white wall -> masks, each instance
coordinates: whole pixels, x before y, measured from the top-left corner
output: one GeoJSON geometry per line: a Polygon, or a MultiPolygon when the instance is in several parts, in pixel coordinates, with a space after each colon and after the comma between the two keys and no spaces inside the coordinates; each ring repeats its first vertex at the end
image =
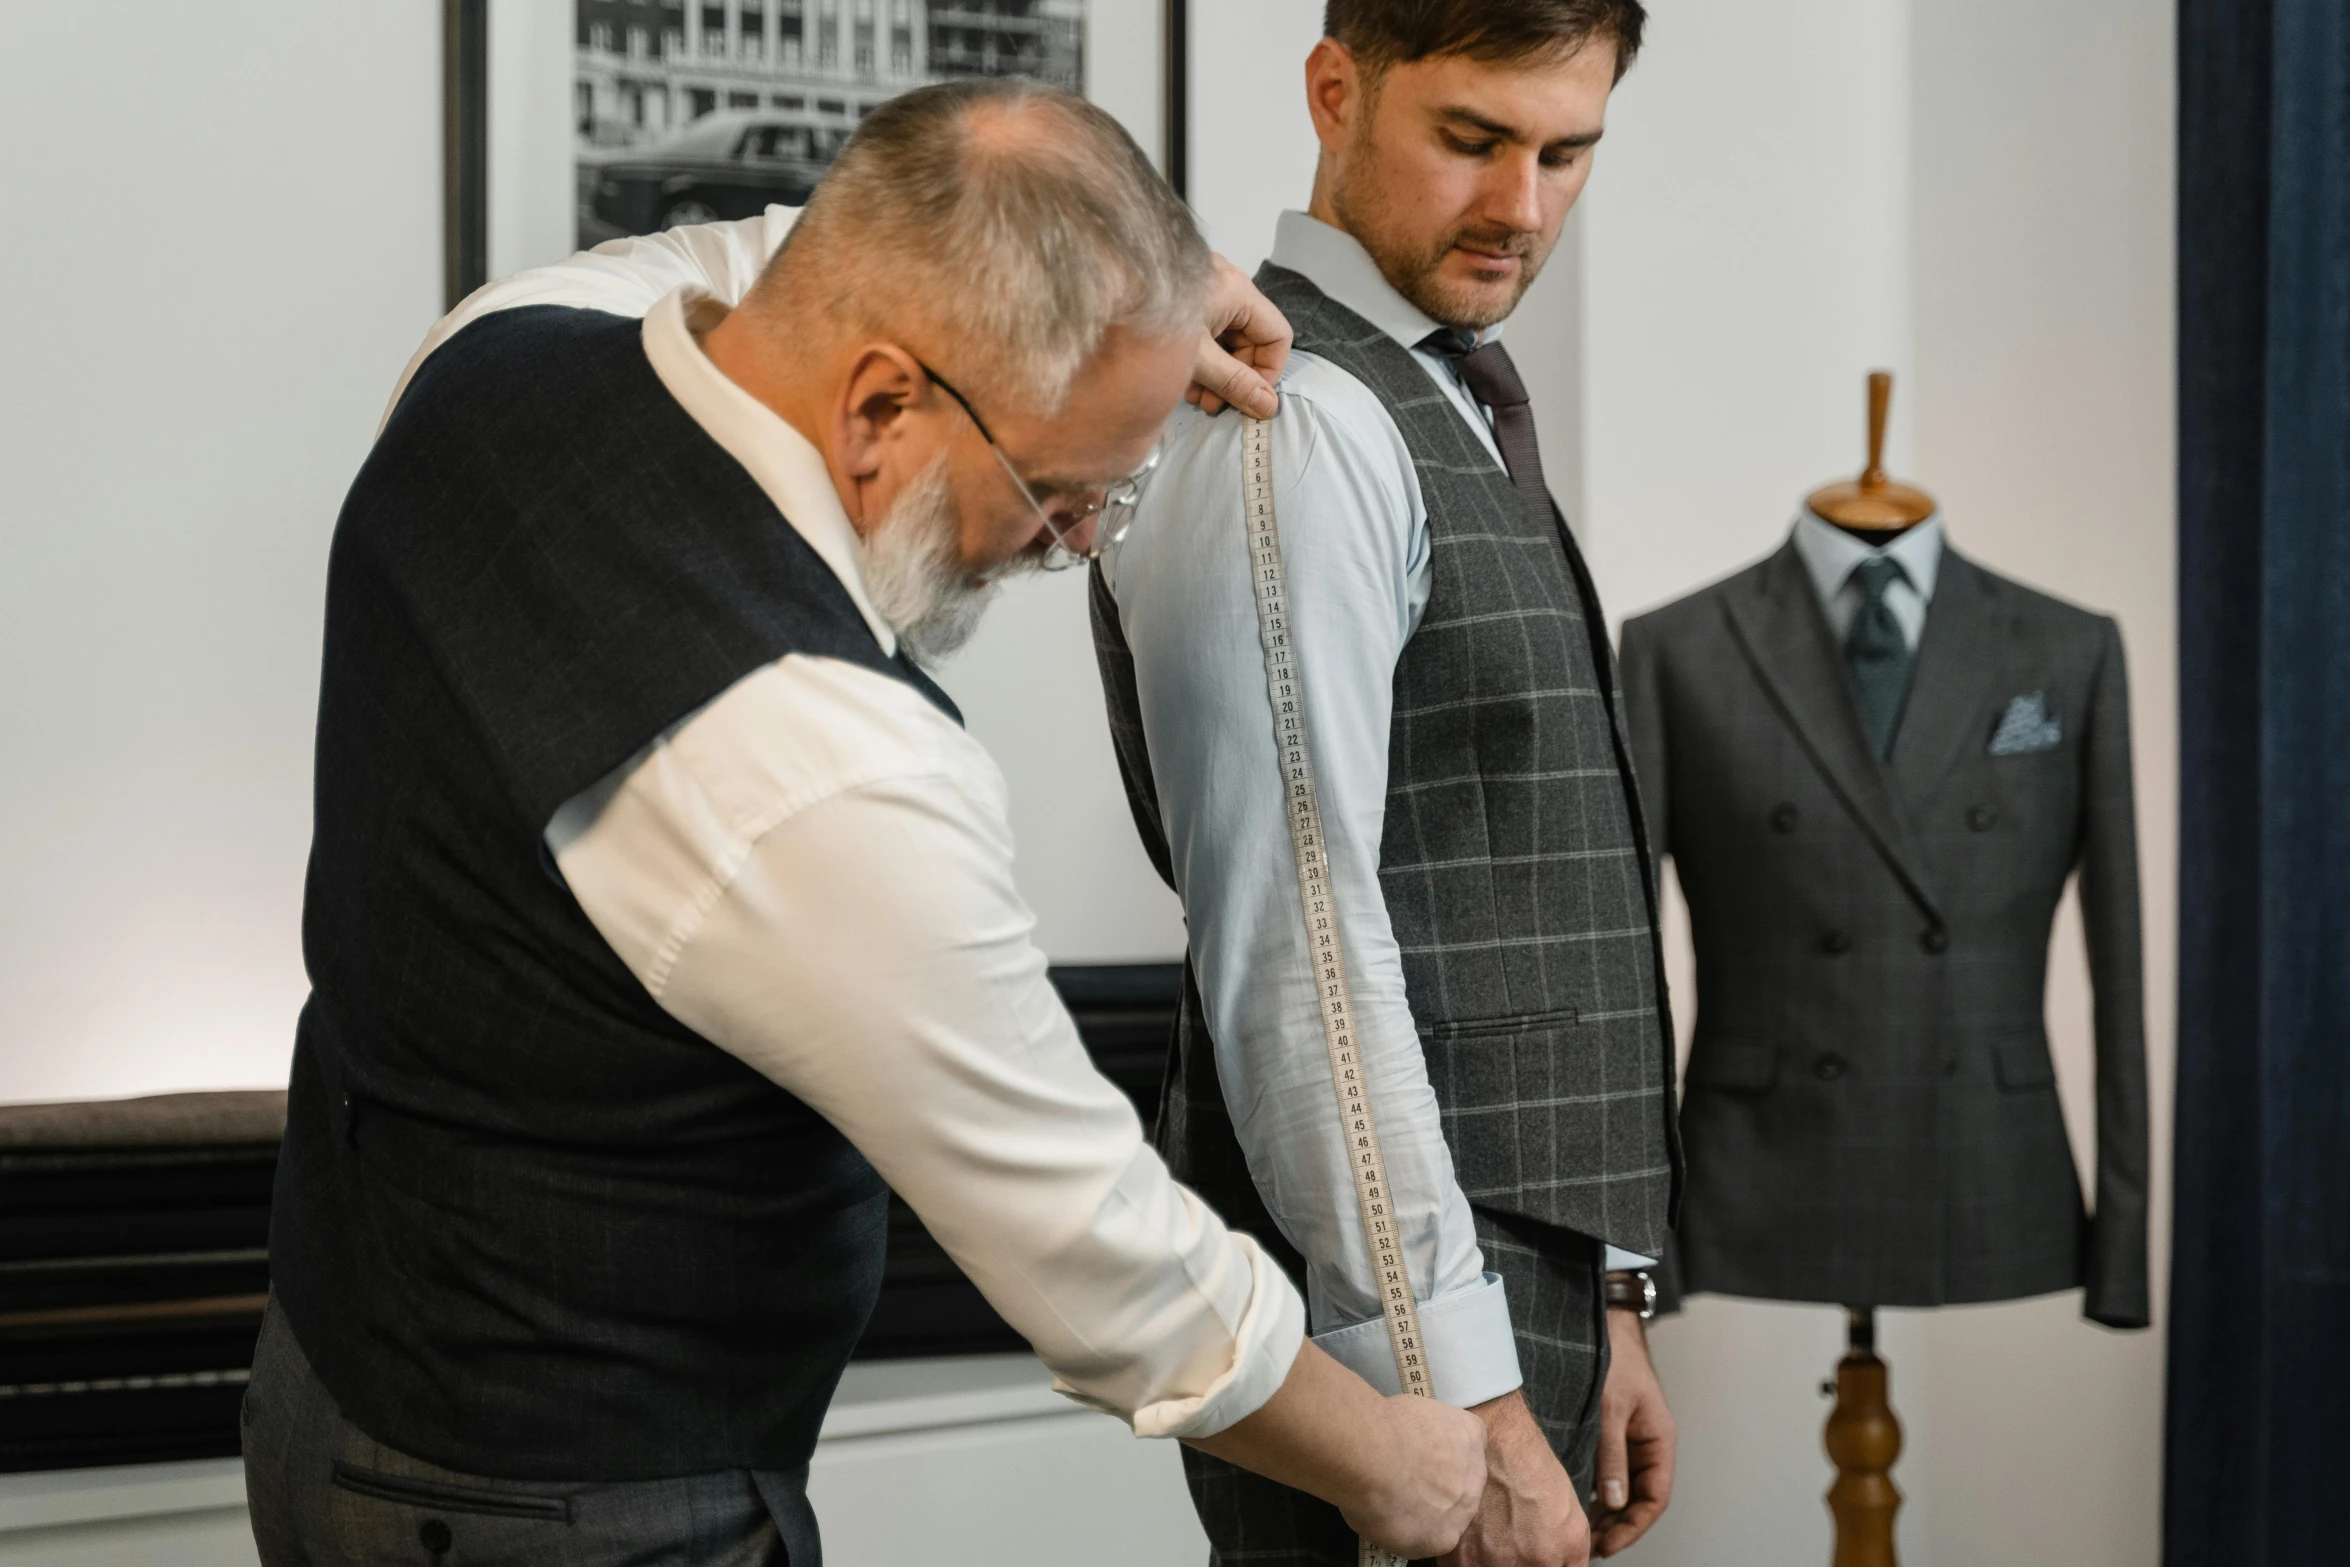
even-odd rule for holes
{"type": "MultiPolygon", "coordinates": [[[[282,1083],[304,985],[298,942],[325,552],[335,515],[399,368],[440,310],[442,197],[439,6],[290,5],[281,0],[224,0],[202,8],[138,2],[101,44],[73,6],[30,7],[11,17],[16,76],[0,103],[0,140],[16,151],[0,175],[10,243],[0,250],[1,448],[9,484],[0,512],[0,1101],[282,1083]]],[[[1062,962],[1172,957],[1181,951],[1180,917],[1142,858],[1115,781],[1077,583],[1023,584],[948,678],[1013,780],[1022,875],[1049,952],[1062,962]]],[[[568,249],[567,187],[529,177],[568,163],[568,0],[501,0],[493,9],[493,185],[503,265],[522,265],[568,249]]],[[[1145,134],[1156,99],[1156,0],[1103,0],[1088,66],[1145,134]]]]}
{"type": "Polygon", "coordinates": [[[1030,576],[1009,583],[971,643],[940,671],[939,679],[963,710],[967,726],[1004,767],[1010,789],[1017,883],[1037,916],[1036,941],[1058,963],[1162,962],[1180,959],[1184,946],[1180,904],[1151,867],[1136,832],[1118,772],[1091,640],[1086,573],[1071,571],[1030,576]]]}
{"type": "Polygon", "coordinates": [[[1308,204],[1318,148],[1304,98],[1304,62],[1321,35],[1319,0],[1190,0],[1191,33],[1188,196],[1211,244],[1244,270],[1253,272],[1270,252],[1278,212],[1308,204]]]}
{"type": "MultiPolygon", "coordinates": [[[[1878,0],[1812,0],[1767,7],[1722,0],[1660,0],[1644,53],[1618,90],[1584,202],[1586,530],[1592,567],[1615,613],[1671,598],[1776,544],[1808,487],[1861,464],[1865,369],[1909,362],[1906,94],[1899,89],[1907,36],[1901,9],[1878,0]]],[[[1897,394],[1894,457],[1906,460],[1909,400],[1897,394]]]]}
{"type": "MultiPolygon", "coordinates": [[[[2175,988],[2177,781],[2175,578],[2173,38],[2169,8],[2115,0],[2050,7],[2023,0],[1913,0],[1913,245],[1917,304],[1917,470],[1949,507],[1956,538],[1999,569],[2119,618],[2130,662],[2144,897],[2153,1122],[2155,1331],[2122,1336],[2077,1321],[2073,1298],[1939,1315],[1920,1378],[1937,1446],[1930,1552],[1939,1564],[2034,1561],[2112,1567],[2158,1560],[2175,988]]],[[[2055,941],[2049,1021],[2077,1153],[2093,1147],[2088,991],[2076,908],[2069,901],[2055,941]]]]}
{"type": "Polygon", "coordinates": [[[0,100],[0,204],[10,228],[0,255],[0,418],[8,490],[0,508],[0,1100],[282,1081],[303,984],[297,941],[325,543],[396,370],[439,309],[440,245],[438,7],[220,0],[204,7],[140,4],[99,30],[73,5],[11,8],[12,83],[0,100]]]}
{"type": "MultiPolygon", "coordinates": [[[[2095,0],[2055,13],[2014,0],[1802,0],[1765,8],[1724,0],[1653,0],[1649,51],[1618,93],[1579,224],[1509,330],[1514,355],[1529,368],[1548,458],[1617,617],[1676,597],[1776,547],[1805,491],[1860,466],[1866,370],[1898,371],[1891,462],[1944,500],[1955,543],[1997,569],[2120,617],[2133,661],[2157,1151],[2156,1300],[2163,1298],[2175,896],[2169,31],[2163,8],[2095,0]]],[[[1904,1561],[2118,1567],[2157,1559],[2161,1339],[2088,1326],[2069,1294],[2037,1302],[1885,1315],[1879,1329],[1909,1441],[1900,1469],[1904,1561]]],[[[1842,1351],[1842,1315],[1832,1308],[1702,1298],[1654,1339],[1685,1439],[1676,1504],[1637,1557],[1661,1564],[1817,1564],[1830,1553],[1819,1384],[1842,1351]]],[[[1318,5],[1201,0],[1193,111],[1193,197],[1215,241],[1248,265],[1269,245],[1274,210],[1304,204],[1314,154],[1299,90],[1318,5]]],[[[2087,988],[2070,901],[2055,937],[2049,1023],[2078,1153],[2090,1152],[2087,988]]],[[[1693,996],[1684,917],[1669,910],[1679,995],[1693,996]]]]}

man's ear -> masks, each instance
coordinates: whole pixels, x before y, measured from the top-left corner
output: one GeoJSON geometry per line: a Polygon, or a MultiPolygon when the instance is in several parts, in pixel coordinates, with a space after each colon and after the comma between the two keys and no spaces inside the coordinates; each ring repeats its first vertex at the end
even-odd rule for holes
{"type": "Polygon", "coordinates": [[[893,344],[871,344],[857,351],[836,406],[836,449],[841,466],[850,480],[862,482],[880,473],[888,446],[905,433],[904,415],[934,393],[929,378],[908,353],[893,344]]]}
{"type": "Polygon", "coordinates": [[[1326,151],[1336,153],[1345,142],[1354,119],[1364,111],[1363,80],[1359,64],[1347,47],[1325,36],[1310,53],[1305,68],[1307,101],[1318,139],[1326,151]]]}

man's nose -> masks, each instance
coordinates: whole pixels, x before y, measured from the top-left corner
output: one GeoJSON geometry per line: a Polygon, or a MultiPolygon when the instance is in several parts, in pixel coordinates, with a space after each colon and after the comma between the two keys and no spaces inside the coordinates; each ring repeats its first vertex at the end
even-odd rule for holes
{"type": "Polygon", "coordinates": [[[1051,524],[1050,528],[1040,527],[1035,538],[1035,548],[1048,549],[1055,543],[1054,533],[1058,532],[1058,542],[1072,554],[1082,555],[1092,549],[1098,530],[1099,514],[1078,504],[1055,505],[1048,509],[1051,524]]]}
{"type": "Polygon", "coordinates": [[[1497,161],[1485,193],[1484,216],[1496,224],[1504,224],[1517,233],[1537,232],[1543,224],[1539,156],[1527,154],[1497,161]]]}

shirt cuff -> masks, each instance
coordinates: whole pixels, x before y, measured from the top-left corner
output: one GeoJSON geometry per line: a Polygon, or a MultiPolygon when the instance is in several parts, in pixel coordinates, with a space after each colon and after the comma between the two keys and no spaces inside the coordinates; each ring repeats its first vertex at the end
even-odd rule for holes
{"type": "MultiPolygon", "coordinates": [[[[1253,1238],[1235,1230],[1228,1239],[1248,1257],[1252,1275],[1251,1297],[1245,1314],[1232,1333],[1234,1345],[1231,1361],[1200,1394],[1146,1404],[1127,1418],[1136,1436],[1184,1438],[1214,1435],[1247,1417],[1268,1402],[1286,1379],[1306,1335],[1305,1304],[1295,1286],[1253,1238]]],[[[1054,1390],[1086,1406],[1124,1417],[1123,1411],[1089,1398],[1056,1376],[1054,1390]]]]}
{"type": "MultiPolygon", "coordinates": [[[[1419,1323],[1437,1400],[1467,1409],[1518,1389],[1522,1380],[1503,1282],[1499,1275],[1487,1271],[1481,1281],[1419,1305],[1419,1323]]],[[[1403,1391],[1384,1318],[1375,1318],[1315,1335],[1315,1343],[1384,1394],[1393,1395],[1403,1391]]]]}
{"type": "Polygon", "coordinates": [[[1611,1272],[1654,1269],[1657,1265],[1657,1260],[1608,1243],[1605,1248],[1604,1269],[1611,1272]]]}

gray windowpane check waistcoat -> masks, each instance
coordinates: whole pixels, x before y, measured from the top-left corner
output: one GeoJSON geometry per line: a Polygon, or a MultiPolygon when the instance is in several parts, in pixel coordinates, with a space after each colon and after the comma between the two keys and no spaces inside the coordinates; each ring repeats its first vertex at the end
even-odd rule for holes
{"type": "MultiPolygon", "coordinates": [[[[1456,1172],[1471,1202],[1660,1255],[1678,1190],[1679,1148],[1671,1110],[1671,1030],[1666,1018],[1652,876],[1598,601],[1562,518],[1534,516],[1504,470],[1407,349],[1292,271],[1267,265],[1257,281],[1296,327],[1296,344],[1358,377],[1393,414],[1414,463],[1431,526],[1431,597],[1396,666],[1381,883],[1456,1172]]],[[[1158,1141],[1178,1175],[1286,1258],[1250,1182],[1222,1100],[1197,989],[1187,984],[1158,1141]]],[[[1121,763],[1139,827],[1163,875],[1169,873],[1128,650],[1098,573],[1094,593],[1096,635],[1121,763]]]]}

